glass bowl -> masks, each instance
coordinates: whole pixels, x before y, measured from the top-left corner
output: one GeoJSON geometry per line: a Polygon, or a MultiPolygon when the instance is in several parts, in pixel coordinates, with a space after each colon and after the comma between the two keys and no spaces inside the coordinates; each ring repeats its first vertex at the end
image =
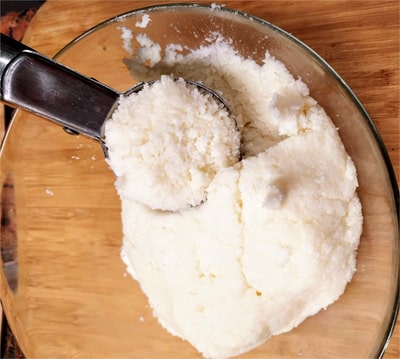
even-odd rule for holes
{"type": "MultiPolygon", "coordinates": [[[[28,113],[17,111],[4,141],[1,154],[2,212],[2,243],[1,298],[7,318],[25,355],[29,357],[84,357],[177,358],[194,358],[200,355],[188,343],[170,335],[159,325],[137,283],[128,276],[120,257],[121,238],[120,202],[114,187],[114,176],[106,164],[100,144],[82,136],[70,136],[56,125],[28,113]]],[[[394,325],[398,308],[399,254],[398,209],[398,189],[386,151],[367,113],[343,80],[312,50],[286,32],[261,19],[230,9],[183,4],[150,7],[127,13],[100,24],[82,35],[56,55],[59,61],[122,92],[136,83],[124,62],[126,52],[122,45],[121,26],[145,33],[163,47],[172,42],[195,47],[204,43],[210,31],[219,31],[224,37],[232,39],[233,46],[244,56],[261,63],[266,50],[283,62],[295,77],[300,77],[308,86],[312,95],[327,112],[339,130],[340,136],[358,171],[360,197],[364,216],[363,232],[358,252],[357,271],[342,297],[327,309],[309,318],[291,332],[273,337],[259,347],[245,354],[243,358],[289,357],[334,358],[364,358],[381,356],[394,325]],[[149,13],[152,21],[144,28],[135,26],[149,13]]]]}

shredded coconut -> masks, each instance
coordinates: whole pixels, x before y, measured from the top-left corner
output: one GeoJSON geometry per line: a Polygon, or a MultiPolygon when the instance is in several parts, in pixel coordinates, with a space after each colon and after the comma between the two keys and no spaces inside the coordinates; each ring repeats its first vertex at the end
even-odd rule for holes
{"type": "Polygon", "coordinates": [[[223,8],[221,7],[225,7],[225,4],[220,4],[212,3],[210,6],[210,7],[212,11],[218,9],[223,8]]]}
{"type": "Polygon", "coordinates": [[[161,57],[161,46],[153,41],[145,34],[139,34],[135,37],[140,46],[136,56],[136,60],[145,64],[151,67],[160,61],[161,57]]]}
{"type": "Polygon", "coordinates": [[[120,30],[121,30],[121,37],[123,41],[123,46],[124,50],[128,52],[128,54],[133,55],[132,38],[133,40],[133,31],[130,29],[123,26],[121,26],[117,28],[120,30]]]}
{"type": "Polygon", "coordinates": [[[151,20],[149,15],[147,14],[143,14],[142,17],[141,21],[137,21],[135,24],[136,27],[142,28],[146,28],[148,24],[149,24],[151,20]]]}
{"type": "Polygon", "coordinates": [[[121,197],[148,205],[152,209],[176,211],[199,205],[206,200],[206,190],[216,173],[223,168],[231,166],[238,161],[240,152],[240,136],[235,123],[224,106],[207,93],[203,93],[196,87],[187,83],[182,79],[175,80],[165,74],[160,80],[151,85],[147,85],[141,91],[122,98],[111,119],[107,121],[105,131],[110,164],[118,178],[117,185],[121,197]]]}
{"type": "Polygon", "coordinates": [[[46,187],[45,192],[46,194],[50,196],[54,196],[54,193],[51,189],[47,188],[46,187]]]}
{"type": "MultiPolygon", "coordinates": [[[[216,33],[210,33],[207,45],[182,53],[179,46],[171,44],[164,58],[152,39],[142,38],[143,49],[125,61],[135,78],[144,80],[155,79],[165,75],[199,81],[222,94],[237,122],[242,134],[242,159],[239,163],[223,166],[212,175],[205,186],[206,199],[202,205],[177,212],[154,211],[126,194],[134,190],[130,177],[140,170],[135,161],[136,153],[131,150],[133,141],[144,147],[134,147],[146,164],[163,155],[162,151],[148,159],[146,144],[157,127],[137,116],[123,116],[127,128],[137,124],[150,127],[144,132],[140,130],[137,140],[112,127],[108,128],[107,137],[118,150],[126,153],[125,160],[113,166],[118,178],[116,184],[121,197],[123,231],[124,235],[121,256],[132,276],[139,281],[159,322],[171,333],[186,340],[207,358],[229,358],[253,349],[272,336],[289,331],[308,317],[327,307],[342,295],[356,268],[356,253],[362,228],[361,204],[355,191],[358,185],[355,166],[346,152],[335,127],[325,112],[309,94],[306,84],[292,76],[283,64],[267,52],[262,65],[237,53],[230,42],[216,33]],[[125,177],[125,169],[130,167],[130,174],[125,177]]],[[[171,151],[177,142],[170,130],[161,129],[168,138],[164,143],[166,155],[164,172],[170,163],[171,151]]],[[[143,176],[143,185],[134,180],[134,185],[155,186],[161,185],[143,176]]],[[[209,159],[210,151],[191,151],[197,156],[204,153],[204,162],[209,159]]],[[[142,113],[152,107],[146,100],[142,113]]],[[[175,98],[181,108],[191,108],[180,101],[175,98]]],[[[142,195],[154,196],[147,188],[142,195]]],[[[176,129],[178,134],[182,132],[181,123],[176,129]]],[[[220,130],[210,130],[217,135],[220,130]]],[[[172,165],[171,173],[177,169],[172,165]]]]}

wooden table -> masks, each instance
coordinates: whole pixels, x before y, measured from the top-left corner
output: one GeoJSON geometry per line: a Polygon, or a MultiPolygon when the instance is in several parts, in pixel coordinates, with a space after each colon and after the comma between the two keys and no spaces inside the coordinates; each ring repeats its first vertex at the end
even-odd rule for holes
{"type": "MultiPolygon", "coordinates": [[[[233,1],[225,0],[226,6],[248,12],[265,19],[283,28],[310,46],[331,64],[354,91],[368,111],[381,135],[393,165],[397,178],[399,178],[399,7],[399,1],[320,1],[233,1]]],[[[123,12],[161,2],[147,1],[102,1],[82,0],[70,1],[48,0],[37,13],[26,33],[24,40],[25,43],[48,55],[52,56],[67,43],[83,32],[99,22],[123,12]]],[[[385,355],[385,359],[399,358],[399,322],[385,355]]]]}

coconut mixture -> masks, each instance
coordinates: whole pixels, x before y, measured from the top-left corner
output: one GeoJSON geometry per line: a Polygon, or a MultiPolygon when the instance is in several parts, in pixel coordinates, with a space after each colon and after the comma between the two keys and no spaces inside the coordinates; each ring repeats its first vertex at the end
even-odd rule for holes
{"type": "Polygon", "coordinates": [[[176,211],[197,206],[206,200],[206,190],[217,172],[238,162],[240,155],[240,135],[236,123],[222,103],[214,99],[211,94],[201,91],[195,86],[188,84],[182,79],[175,80],[169,76],[163,75],[160,80],[151,85],[146,84],[140,92],[121,98],[118,106],[111,119],[106,123],[107,143],[112,168],[117,177],[117,187],[121,197],[148,205],[152,210],[176,211]]]}
{"type": "MultiPolygon", "coordinates": [[[[143,120],[118,111],[106,128],[106,141],[109,148],[109,164],[118,177],[116,184],[121,198],[123,231],[122,257],[130,273],[140,284],[161,325],[171,333],[188,341],[206,358],[228,358],[253,349],[272,336],[289,331],[308,317],[327,307],[342,295],[356,268],[356,254],[362,227],[361,205],[356,193],[357,181],[355,166],[346,152],[335,127],[322,108],[310,97],[306,84],[291,75],[283,64],[267,53],[262,65],[239,55],[229,42],[215,34],[208,45],[182,53],[179,45],[168,46],[164,54],[154,54],[155,45],[142,35],[139,40],[149,46],[152,58],[142,58],[146,51],[140,51],[140,56],[133,55],[126,60],[136,78],[153,79],[166,74],[202,82],[222,94],[239,125],[243,142],[241,161],[231,165],[227,162],[206,176],[206,200],[200,205],[173,212],[153,210],[135,197],[136,190],[128,178],[122,179],[121,168],[130,168],[134,151],[141,152],[144,159],[156,145],[149,142],[149,149],[117,129],[112,122],[123,122],[125,132],[135,131],[135,122],[143,120]],[[124,157],[118,154],[120,146],[131,150],[124,157]]],[[[204,132],[200,131],[190,141],[203,141],[204,132]]],[[[212,134],[220,139],[225,136],[217,126],[212,134]]],[[[169,176],[179,176],[180,169],[169,168],[169,176]]],[[[171,136],[165,144],[174,148],[177,140],[171,136]]],[[[162,202],[161,185],[156,178],[155,186],[161,186],[158,199],[162,202]]],[[[176,125],[180,134],[185,120],[176,125]]],[[[154,123],[163,121],[162,117],[153,118],[154,123]]],[[[154,196],[151,192],[143,191],[143,195],[154,196]]],[[[208,149],[203,156],[211,156],[208,149]]],[[[200,102],[198,107],[207,111],[200,102]]]]}

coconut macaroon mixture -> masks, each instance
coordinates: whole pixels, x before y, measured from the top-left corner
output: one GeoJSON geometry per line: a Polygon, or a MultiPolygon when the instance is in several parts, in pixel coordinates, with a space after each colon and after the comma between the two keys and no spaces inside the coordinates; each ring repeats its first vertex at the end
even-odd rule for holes
{"type": "MultiPolygon", "coordinates": [[[[237,161],[235,132],[216,116],[213,124],[213,113],[203,101],[179,99],[174,95],[176,82],[162,77],[160,82],[171,88],[162,94],[162,106],[148,98],[134,112],[130,112],[130,98],[121,100],[121,108],[106,124],[106,141],[109,151],[109,163],[117,177],[116,185],[121,198],[123,233],[122,258],[131,274],[140,284],[158,320],[169,332],[187,340],[206,358],[228,358],[248,351],[263,343],[270,337],[290,330],[340,297],[356,269],[356,253],[362,228],[361,206],[356,191],[358,185],[355,166],[345,150],[334,125],[322,108],[310,96],[306,84],[291,75],[282,63],[266,52],[263,64],[242,57],[227,40],[216,34],[207,45],[183,53],[179,45],[169,45],[163,56],[151,39],[140,37],[143,47],[138,58],[134,53],[127,61],[136,78],[155,79],[165,74],[201,82],[221,93],[237,122],[242,138],[242,159],[237,161]],[[189,177],[173,186],[176,179],[193,170],[201,185],[192,193],[202,193],[205,199],[200,205],[179,207],[176,211],[161,211],[165,197],[168,203],[184,194],[186,205],[189,177]],[[165,120],[163,106],[172,106],[178,102],[171,120],[165,120]],[[173,160],[174,153],[187,156],[176,168],[173,160]],[[192,120],[186,110],[194,105],[200,111],[192,120]],[[190,154],[195,157],[193,169],[190,154]],[[151,119],[143,115],[152,112],[151,119]]],[[[138,107],[139,94],[131,103],[138,107]]],[[[160,96],[155,90],[154,101],[160,100],[160,96]]]]}
{"type": "Polygon", "coordinates": [[[151,85],[146,84],[141,91],[122,98],[110,121],[106,122],[107,143],[112,168],[117,177],[117,187],[121,197],[148,205],[152,210],[176,211],[197,206],[206,200],[206,190],[216,174],[223,168],[230,167],[238,161],[240,156],[240,135],[236,123],[222,103],[215,100],[211,94],[205,93],[195,86],[187,83],[182,79],[174,80],[169,76],[163,75],[160,80],[151,85]]]}

